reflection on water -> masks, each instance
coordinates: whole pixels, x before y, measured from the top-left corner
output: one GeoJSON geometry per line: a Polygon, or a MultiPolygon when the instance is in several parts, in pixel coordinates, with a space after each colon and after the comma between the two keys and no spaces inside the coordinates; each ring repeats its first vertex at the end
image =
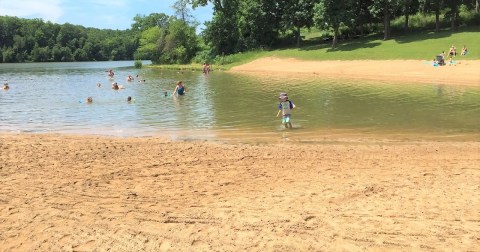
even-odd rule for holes
{"type": "Polygon", "coordinates": [[[331,135],[346,136],[365,134],[395,136],[471,139],[479,140],[480,130],[480,88],[431,84],[427,85],[403,83],[365,82],[324,79],[318,76],[288,77],[275,75],[262,77],[220,72],[213,72],[209,75],[190,71],[179,72],[149,68],[135,69],[132,62],[0,64],[0,80],[7,80],[11,88],[7,91],[0,90],[0,132],[55,132],[78,133],[124,136],[168,136],[174,139],[226,139],[230,138],[253,139],[260,141],[281,140],[306,141],[331,135]],[[292,117],[294,130],[285,130],[277,117],[277,97],[280,92],[287,92],[296,105],[292,117]],[[177,80],[183,80],[188,89],[186,97],[170,96],[177,80]],[[126,88],[116,91],[110,88],[113,80],[126,88]],[[125,80],[128,75],[137,76],[147,81],[143,82],[125,80]],[[115,79],[110,79],[104,71],[111,68],[115,71],[115,79]],[[92,104],[86,104],[85,99],[90,96],[94,99],[92,104]],[[128,95],[135,99],[134,103],[127,103],[128,95]]]}

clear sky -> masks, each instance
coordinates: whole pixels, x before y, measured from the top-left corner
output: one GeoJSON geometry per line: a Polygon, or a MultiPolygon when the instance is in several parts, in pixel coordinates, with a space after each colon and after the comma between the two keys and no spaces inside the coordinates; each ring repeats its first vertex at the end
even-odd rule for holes
{"type": "MultiPolygon", "coordinates": [[[[138,14],[143,15],[148,15],[152,13],[164,13],[168,15],[174,15],[173,3],[177,0],[0,0],[0,15],[15,16],[22,18],[38,18],[60,24],[68,23],[88,27],[93,27],[103,29],[116,29],[123,30],[131,28],[134,16],[138,14]]],[[[205,6],[191,11],[192,16],[201,24],[199,31],[203,28],[203,23],[212,19],[213,10],[211,6],[205,6]]]]}

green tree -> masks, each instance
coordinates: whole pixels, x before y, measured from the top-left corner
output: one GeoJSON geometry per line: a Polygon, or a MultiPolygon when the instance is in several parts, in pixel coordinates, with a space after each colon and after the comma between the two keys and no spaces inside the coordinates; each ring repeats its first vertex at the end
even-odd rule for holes
{"type": "Polygon", "coordinates": [[[168,60],[162,63],[172,63],[181,64],[188,63],[195,56],[199,49],[199,45],[197,36],[195,32],[196,26],[191,26],[181,20],[174,18],[173,17],[169,23],[168,29],[165,36],[163,41],[159,45],[159,49],[162,55],[161,59],[168,60]]]}
{"type": "Polygon", "coordinates": [[[162,28],[156,26],[148,29],[142,32],[141,33],[139,43],[139,47],[136,52],[136,57],[134,58],[146,59],[151,60],[156,62],[159,57],[159,51],[158,46],[162,31],[162,28]]]}
{"type": "Polygon", "coordinates": [[[399,9],[401,0],[373,0],[373,2],[370,8],[371,13],[375,16],[384,18],[383,19],[384,31],[384,40],[389,40],[391,37],[391,20],[394,16],[395,12],[399,9]]]}
{"type": "Polygon", "coordinates": [[[175,16],[184,22],[189,23],[192,17],[193,17],[189,8],[190,2],[189,0],[177,0],[172,7],[175,11],[175,16]]]}
{"type": "Polygon", "coordinates": [[[283,9],[282,16],[282,22],[285,29],[289,30],[293,30],[296,41],[297,48],[299,47],[301,42],[300,29],[305,27],[306,28],[311,28],[314,24],[313,18],[314,16],[314,6],[317,0],[286,0],[282,2],[283,9]]]}
{"type": "Polygon", "coordinates": [[[133,18],[134,22],[131,27],[132,27],[132,30],[137,31],[144,31],[152,27],[156,26],[161,28],[165,28],[168,24],[169,16],[163,13],[152,13],[147,16],[141,15],[137,15],[133,18]]]}
{"type": "Polygon", "coordinates": [[[229,54],[238,52],[237,47],[240,36],[240,33],[238,28],[239,0],[218,0],[214,2],[214,11],[212,20],[210,22],[206,22],[206,28],[203,33],[203,36],[207,45],[211,46],[212,50],[216,55],[229,54]]]}
{"type": "Polygon", "coordinates": [[[400,6],[401,10],[405,17],[404,28],[404,29],[406,32],[409,28],[409,16],[414,14],[418,12],[420,4],[418,0],[401,0],[400,2],[400,6]]]}
{"type": "Polygon", "coordinates": [[[333,35],[332,48],[335,48],[337,44],[339,35],[339,29],[341,24],[348,24],[351,17],[351,14],[347,11],[352,8],[351,2],[347,0],[338,2],[334,0],[320,0],[318,4],[316,4],[314,8],[315,14],[314,18],[316,25],[320,28],[333,30],[333,35]]]}

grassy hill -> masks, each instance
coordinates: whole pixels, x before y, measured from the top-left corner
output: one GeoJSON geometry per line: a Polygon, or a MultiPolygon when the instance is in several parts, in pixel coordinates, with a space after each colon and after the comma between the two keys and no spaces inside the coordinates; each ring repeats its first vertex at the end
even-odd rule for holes
{"type": "Polygon", "coordinates": [[[362,60],[366,59],[375,60],[388,60],[401,59],[424,60],[431,60],[443,51],[447,54],[451,45],[456,46],[458,55],[456,59],[469,60],[480,60],[480,26],[463,28],[453,33],[449,30],[437,32],[418,32],[405,35],[395,36],[392,40],[383,41],[381,36],[374,36],[358,39],[340,41],[339,46],[335,49],[331,49],[331,43],[321,41],[318,33],[304,34],[305,38],[305,45],[298,48],[287,48],[268,51],[259,51],[243,53],[227,56],[224,60],[224,64],[222,68],[227,69],[237,65],[240,65],[262,57],[275,57],[296,58],[306,60],[362,60]],[[463,45],[466,45],[469,51],[468,55],[463,57],[459,56],[463,45]]]}

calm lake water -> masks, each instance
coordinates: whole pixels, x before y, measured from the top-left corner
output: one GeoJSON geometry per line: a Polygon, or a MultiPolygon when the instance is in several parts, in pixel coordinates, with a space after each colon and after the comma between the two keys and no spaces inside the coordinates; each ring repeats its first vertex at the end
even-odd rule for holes
{"type": "Polygon", "coordinates": [[[132,62],[118,62],[44,63],[12,64],[0,64],[0,80],[8,82],[11,88],[7,91],[0,90],[0,132],[74,133],[140,137],[147,136],[165,136],[175,139],[241,139],[251,141],[273,141],[277,140],[308,141],[322,140],[325,136],[380,136],[390,138],[420,138],[471,140],[480,140],[480,88],[449,85],[351,81],[327,79],[317,76],[281,76],[275,75],[253,76],[215,71],[206,76],[198,71],[171,71],[149,68],[135,69],[132,62]],[[294,129],[286,131],[280,123],[280,118],[276,117],[279,92],[287,92],[297,108],[293,110],[292,120],[294,129]],[[165,97],[164,92],[172,92],[177,80],[183,80],[189,90],[185,97],[165,97]],[[126,82],[128,74],[134,76],[139,75],[146,82],[126,82]],[[117,91],[110,89],[114,80],[126,88],[117,91]],[[114,70],[116,78],[110,79],[106,73],[109,68],[114,70]],[[85,99],[90,96],[94,99],[92,104],[86,104],[85,99]],[[128,95],[135,99],[134,103],[127,103],[128,95]]]}

